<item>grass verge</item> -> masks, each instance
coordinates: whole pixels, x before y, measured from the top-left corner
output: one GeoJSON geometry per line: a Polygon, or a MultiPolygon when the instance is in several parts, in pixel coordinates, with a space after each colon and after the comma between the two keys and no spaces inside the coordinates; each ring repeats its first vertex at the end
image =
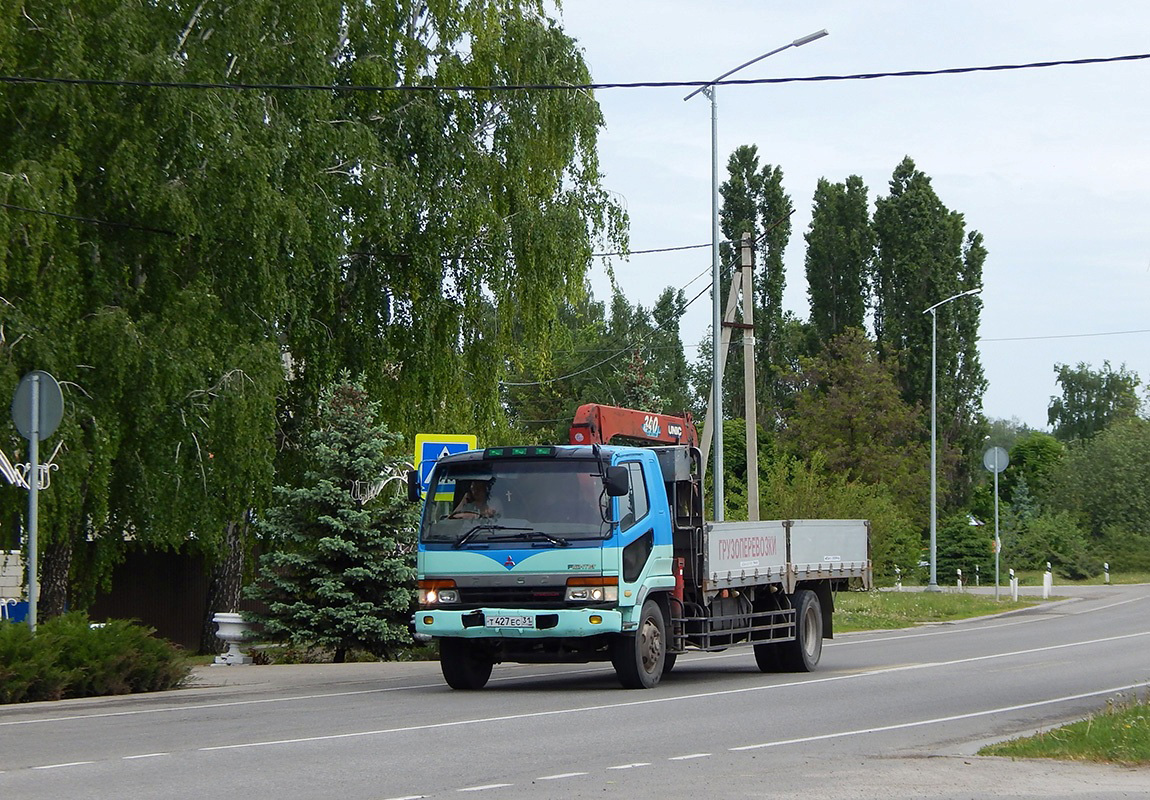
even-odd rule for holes
{"type": "Polygon", "coordinates": [[[1106,709],[1086,719],[1054,730],[1039,733],[1033,736],[990,745],[981,749],[979,755],[1018,758],[1044,758],[1117,764],[1127,766],[1150,766],[1150,692],[1140,699],[1136,697],[1108,701],[1106,709]]]}
{"type": "Polygon", "coordinates": [[[1037,603],[1033,600],[1011,601],[1008,595],[998,601],[989,596],[950,592],[929,593],[919,591],[907,592],[840,592],[835,599],[834,629],[836,633],[843,632],[907,628],[923,623],[952,621],[982,616],[1030,607],[1037,603]]]}

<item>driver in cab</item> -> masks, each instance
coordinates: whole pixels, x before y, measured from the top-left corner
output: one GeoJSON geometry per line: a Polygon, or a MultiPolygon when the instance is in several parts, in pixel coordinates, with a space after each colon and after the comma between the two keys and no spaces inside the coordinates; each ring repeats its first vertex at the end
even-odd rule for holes
{"type": "Polygon", "coordinates": [[[468,489],[461,501],[450,515],[451,519],[464,519],[493,518],[498,514],[498,510],[491,504],[489,496],[490,490],[489,482],[481,480],[472,480],[468,489]]]}

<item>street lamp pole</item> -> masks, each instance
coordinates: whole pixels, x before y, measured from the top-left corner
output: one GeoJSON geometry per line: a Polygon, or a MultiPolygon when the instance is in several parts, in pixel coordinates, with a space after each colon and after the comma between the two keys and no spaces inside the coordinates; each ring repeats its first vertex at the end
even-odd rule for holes
{"type": "Polygon", "coordinates": [[[959,298],[980,293],[983,289],[979,287],[956,294],[926,309],[923,313],[930,313],[932,320],[931,389],[931,451],[930,498],[930,570],[929,581],[925,591],[940,591],[937,583],[937,478],[936,432],[937,426],[937,308],[959,298]]]}
{"type": "Polygon", "coordinates": [[[711,110],[712,179],[711,194],[712,216],[712,328],[713,374],[712,398],[713,430],[712,444],[714,453],[713,485],[714,521],[724,521],[723,442],[722,417],[722,378],[723,366],[720,353],[722,317],[720,284],[721,280],[719,257],[720,232],[716,89],[719,82],[733,74],[762,60],[792,47],[799,47],[828,35],[825,29],[807,35],[761,55],[724,73],[705,86],[699,87],[685,97],[685,102],[701,92],[710,100],[711,110]]]}

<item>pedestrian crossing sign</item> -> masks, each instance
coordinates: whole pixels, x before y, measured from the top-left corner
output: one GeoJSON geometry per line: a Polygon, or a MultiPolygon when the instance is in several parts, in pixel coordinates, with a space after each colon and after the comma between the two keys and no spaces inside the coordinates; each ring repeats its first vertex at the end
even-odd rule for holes
{"type": "MultiPolygon", "coordinates": [[[[436,462],[444,456],[477,449],[477,435],[418,433],[415,440],[415,466],[419,474],[422,494],[427,495],[432,470],[436,462]]],[[[435,500],[452,500],[454,489],[453,485],[441,483],[435,500]]]]}

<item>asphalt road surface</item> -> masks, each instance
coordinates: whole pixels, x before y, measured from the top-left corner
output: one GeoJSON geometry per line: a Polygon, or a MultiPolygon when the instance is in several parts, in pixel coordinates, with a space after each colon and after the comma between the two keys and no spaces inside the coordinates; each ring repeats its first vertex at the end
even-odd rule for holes
{"type": "Polygon", "coordinates": [[[0,799],[81,798],[326,798],[384,800],[399,798],[765,798],[1091,798],[1150,797],[1150,769],[976,758],[978,746],[1086,716],[1112,699],[1145,694],[1150,686],[1150,585],[1057,589],[1076,597],[1020,613],[906,630],[844,635],[826,643],[819,671],[809,674],[761,674],[749,648],[681,657],[674,671],[653,691],[620,690],[609,666],[498,665],[485,691],[457,693],[444,686],[435,663],[208,667],[197,669],[194,688],[151,695],[0,707],[0,799]]]}

